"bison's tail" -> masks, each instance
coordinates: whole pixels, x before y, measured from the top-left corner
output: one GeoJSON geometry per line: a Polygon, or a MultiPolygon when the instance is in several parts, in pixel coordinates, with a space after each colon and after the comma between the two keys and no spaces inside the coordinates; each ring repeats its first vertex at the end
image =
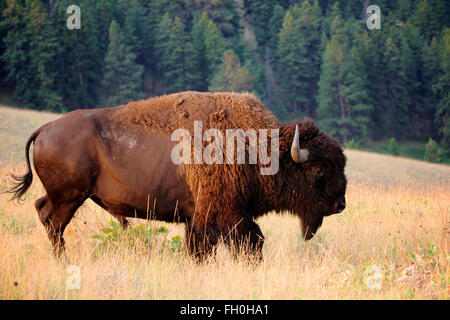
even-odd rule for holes
{"type": "Polygon", "coordinates": [[[25,193],[28,189],[32,183],[33,177],[29,156],[29,151],[31,143],[36,139],[42,128],[37,129],[29,138],[26,144],[25,153],[28,170],[26,174],[22,176],[18,176],[11,174],[11,176],[14,181],[14,185],[9,189],[4,192],[13,194],[12,200],[23,201],[23,197],[25,193]]]}

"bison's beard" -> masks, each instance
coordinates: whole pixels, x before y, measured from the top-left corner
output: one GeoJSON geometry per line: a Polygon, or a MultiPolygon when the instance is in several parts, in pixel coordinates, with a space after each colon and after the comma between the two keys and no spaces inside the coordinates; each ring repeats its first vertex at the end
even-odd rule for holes
{"type": "Polygon", "coordinates": [[[314,236],[321,225],[323,221],[323,216],[319,216],[321,217],[316,217],[312,219],[302,219],[302,228],[303,236],[305,240],[310,240],[314,236]]]}

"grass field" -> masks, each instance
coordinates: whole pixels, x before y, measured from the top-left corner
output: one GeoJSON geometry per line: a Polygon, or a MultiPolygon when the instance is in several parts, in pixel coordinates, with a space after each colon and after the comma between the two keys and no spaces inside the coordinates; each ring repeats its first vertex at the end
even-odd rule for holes
{"type": "MultiPolygon", "coordinates": [[[[0,299],[449,299],[449,249],[450,167],[391,156],[349,150],[346,173],[348,177],[347,208],[342,214],[325,218],[323,226],[312,240],[307,242],[302,240],[299,220],[293,216],[270,214],[257,220],[266,238],[263,263],[256,265],[245,259],[233,260],[225,247],[220,247],[216,259],[199,265],[188,257],[177,235],[184,235],[182,225],[135,220],[129,231],[124,232],[111,223],[112,217],[90,201],[81,207],[66,230],[67,259],[57,260],[53,258],[49,241],[34,208],[34,201],[45,193],[37,177],[28,192],[23,206],[9,201],[8,195],[0,194],[0,299]],[[70,289],[74,274],[71,265],[80,267],[81,289],[70,289]]],[[[53,114],[0,107],[0,192],[9,184],[9,172],[22,172],[24,168],[24,145],[29,135],[40,125],[59,116],[53,114]]]]}

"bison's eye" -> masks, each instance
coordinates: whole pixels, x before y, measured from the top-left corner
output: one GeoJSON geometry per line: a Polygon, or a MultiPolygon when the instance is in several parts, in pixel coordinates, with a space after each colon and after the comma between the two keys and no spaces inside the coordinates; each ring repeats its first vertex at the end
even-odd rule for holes
{"type": "Polygon", "coordinates": [[[325,172],[323,168],[320,166],[314,166],[311,168],[313,175],[317,178],[315,179],[320,178],[324,176],[324,172],[325,172]]]}

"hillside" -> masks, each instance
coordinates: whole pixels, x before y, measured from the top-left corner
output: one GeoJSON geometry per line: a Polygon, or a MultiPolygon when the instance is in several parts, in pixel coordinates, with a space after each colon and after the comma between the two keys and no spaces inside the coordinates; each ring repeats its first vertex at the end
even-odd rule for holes
{"type": "MultiPolygon", "coordinates": [[[[66,230],[67,260],[56,261],[52,256],[50,245],[34,208],[34,201],[44,193],[42,185],[35,180],[22,205],[10,202],[8,195],[0,194],[0,271],[0,299],[325,299],[449,299],[448,271],[449,249],[450,167],[397,157],[358,151],[347,150],[348,166],[346,171],[349,181],[347,196],[347,209],[341,214],[325,218],[323,226],[309,243],[302,240],[298,219],[289,215],[272,213],[257,220],[266,238],[264,250],[264,261],[256,266],[243,259],[233,260],[224,248],[220,246],[217,258],[204,264],[197,264],[187,257],[176,236],[184,234],[182,225],[135,220],[129,231],[125,233],[109,222],[114,219],[90,201],[85,203],[66,230]],[[68,290],[66,286],[68,265],[79,265],[81,272],[81,290],[68,290]],[[168,226],[168,232],[157,235],[151,231],[160,226],[168,226]],[[149,244],[149,231],[153,238],[149,244]],[[112,236],[106,240],[110,229],[112,236]],[[164,247],[169,242],[170,248],[164,247]]],[[[9,173],[23,171],[25,140],[39,126],[60,116],[56,114],[0,107],[0,193],[9,185],[9,173]]]]}

